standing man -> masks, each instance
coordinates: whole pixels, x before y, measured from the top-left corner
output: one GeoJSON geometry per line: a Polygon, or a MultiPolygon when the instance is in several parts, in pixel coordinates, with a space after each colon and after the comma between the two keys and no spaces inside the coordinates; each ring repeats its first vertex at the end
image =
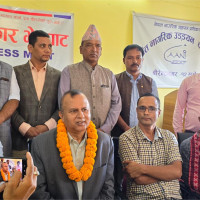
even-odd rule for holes
{"type": "Polygon", "coordinates": [[[81,91],[85,94],[89,101],[91,108],[91,118],[97,128],[104,132],[109,134],[116,123],[120,113],[121,109],[121,100],[116,81],[115,77],[110,70],[98,65],[98,61],[101,54],[102,47],[101,46],[101,39],[99,33],[94,25],[90,25],[88,29],[82,38],[82,42],[80,48],[80,52],[83,56],[83,61],[79,63],[73,64],[68,66],[63,70],[61,74],[61,78],[59,88],[59,103],[63,94],[71,89],[77,89],[81,91]]]}
{"type": "Polygon", "coordinates": [[[115,128],[112,132],[112,136],[118,137],[124,132],[128,130],[132,127],[137,125],[138,123],[136,108],[139,97],[146,93],[151,93],[155,95],[156,96],[158,96],[158,93],[156,84],[154,80],[140,72],[143,63],[144,57],[143,59],[144,53],[143,48],[136,44],[132,44],[134,45],[129,45],[124,49],[123,54],[123,61],[126,67],[126,71],[116,75],[116,77],[120,94],[122,99],[122,110],[119,117],[117,124],[115,128]]]}
{"type": "Polygon", "coordinates": [[[160,114],[160,102],[159,98],[151,94],[145,94],[139,98],[137,105],[138,126],[133,127],[121,135],[119,139],[119,153],[124,169],[128,176],[127,183],[127,195],[128,199],[170,199],[181,199],[179,181],[177,180],[181,177],[182,171],[181,157],[179,153],[178,144],[175,135],[168,131],[156,127],[156,122],[160,114]]]}
{"type": "Polygon", "coordinates": [[[146,93],[151,93],[158,97],[157,87],[154,80],[140,72],[143,63],[144,57],[143,59],[144,53],[143,48],[136,44],[133,44],[126,47],[123,52],[123,61],[126,67],[126,71],[116,75],[118,86],[122,101],[122,110],[118,119],[117,123],[113,129],[111,134],[114,138],[115,152],[115,168],[114,172],[115,180],[115,188],[116,192],[120,195],[122,188],[122,168],[121,163],[118,152],[118,137],[123,133],[128,130],[132,127],[137,125],[138,123],[136,108],[137,102],[140,96],[146,93]]]}
{"type": "Polygon", "coordinates": [[[15,112],[15,111],[18,106],[20,98],[19,89],[19,88],[14,71],[13,72],[12,66],[4,62],[0,61],[0,156],[3,156],[7,157],[11,156],[12,150],[11,127],[10,120],[11,115],[15,112]],[[2,153],[2,149],[3,147],[3,151],[2,153]]]}
{"type": "Polygon", "coordinates": [[[13,156],[18,157],[24,156],[28,149],[27,140],[35,137],[40,134],[56,127],[57,121],[59,117],[58,114],[58,102],[57,104],[58,87],[60,76],[60,72],[53,68],[48,65],[47,62],[50,58],[52,51],[52,44],[50,40],[49,36],[46,32],[39,30],[32,32],[29,36],[29,40],[28,49],[31,54],[31,58],[26,64],[14,67],[17,79],[20,89],[20,101],[19,106],[12,118],[12,124],[13,128],[12,132],[13,144],[13,156]]]}
{"type": "Polygon", "coordinates": [[[196,74],[188,77],[184,79],[178,91],[177,96],[176,104],[175,106],[173,118],[173,127],[176,134],[179,132],[196,132],[200,130],[200,125],[199,121],[200,115],[200,97],[199,93],[200,83],[200,73],[196,74]],[[185,113],[185,109],[186,111],[186,116],[185,113]],[[183,120],[184,122],[184,127],[183,124],[183,120]]]}
{"type": "Polygon", "coordinates": [[[65,93],[62,98],[61,105],[61,109],[59,113],[60,119],[58,122],[57,129],[54,129],[33,139],[32,154],[34,162],[40,173],[38,180],[37,188],[31,199],[114,199],[113,158],[113,144],[110,136],[96,129],[91,120],[90,105],[85,95],[79,91],[73,90],[65,93]]]}

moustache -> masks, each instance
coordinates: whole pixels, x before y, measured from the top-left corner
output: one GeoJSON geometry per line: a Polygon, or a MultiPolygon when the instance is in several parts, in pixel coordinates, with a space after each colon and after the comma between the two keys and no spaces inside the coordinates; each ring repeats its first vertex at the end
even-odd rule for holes
{"type": "Polygon", "coordinates": [[[131,66],[131,67],[138,66],[140,66],[136,63],[133,63],[131,66]]]}

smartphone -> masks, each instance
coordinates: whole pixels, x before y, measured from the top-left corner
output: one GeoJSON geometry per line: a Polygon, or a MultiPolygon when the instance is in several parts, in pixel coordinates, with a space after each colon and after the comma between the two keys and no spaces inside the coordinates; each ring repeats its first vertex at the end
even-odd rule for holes
{"type": "Polygon", "coordinates": [[[13,175],[15,171],[21,171],[22,175],[22,179],[24,177],[26,172],[27,162],[25,158],[14,158],[4,157],[0,157],[0,169],[8,170],[10,174],[10,177],[12,177],[12,175],[13,175]],[[7,164],[2,164],[5,163],[7,164]]]}

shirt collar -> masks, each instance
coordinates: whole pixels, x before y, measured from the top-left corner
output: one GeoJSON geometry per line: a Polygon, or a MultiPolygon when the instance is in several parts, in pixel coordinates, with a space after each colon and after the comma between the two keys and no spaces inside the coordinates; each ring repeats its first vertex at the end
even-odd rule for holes
{"type": "MultiPolygon", "coordinates": [[[[142,74],[141,72],[135,81],[140,80],[142,78],[142,74]]],[[[129,73],[126,71],[126,73],[132,80],[133,78],[133,76],[129,73]]]]}
{"type": "MultiPolygon", "coordinates": [[[[148,138],[143,132],[138,125],[137,127],[136,125],[136,130],[137,132],[138,130],[141,137],[139,138],[143,140],[146,139],[149,141],[150,141],[148,138]]],[[[162,136],[160,132],[157,127],[155,127],[155,131],[154,140],[159,140],[157,139],[162,138],[162,136]]]]}
{"type": "Polygon", "coordinates": [[[85,61],[83,60],[82,62],[84,66],[85,66],[87,70],[91,72],[95,70],[98,66],[98,64],[93,68],[92,66],[85,61]]]}
{"type": "MultiPolygon", "coordinates": [[[[76,143],[78,142],[71,136],[69,132],[67,132],[67,133],[69,140],[69,144],[73,142],[77,142],[76,143]]],[[[87,131],[86,131],[83,139],[80,144],[83,143],[85,143],[87,139],[87,131]]]]}
{"type": "MultiPolygon", "coordinates": [[[[31,71],[32,69],[36,69],[30,59],[29,62],[30,67],[31,71]]],[[[44,67],[42,68],[45,72],[47,67],[47,62],[44,67]]]]}

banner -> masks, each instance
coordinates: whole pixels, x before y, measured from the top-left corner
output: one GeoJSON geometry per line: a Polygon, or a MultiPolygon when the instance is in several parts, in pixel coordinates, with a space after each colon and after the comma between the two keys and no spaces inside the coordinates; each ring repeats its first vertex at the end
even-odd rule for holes
{"type": "Polygon", "coordinates": [[[145,53],[143,66],[141,70],[144,74],[149,76],[153,78],[156,82],[159,88],[178,88],[184,78],[200,72],[200,22],[196,22],[179,20],[149,15],[139,14],[133,13],[133,43],[137,44],[143,47],[145,53]]]}
{"type": "Polygon", "coordinates": [[[49,61],[49,65],[60,70],[61,70],[66,66],[73,63],[73,34],[74,18],[73,14],[67,13],[57,13],[46,11],[42,11],[18,8],[10,7],[0,6],[0,60],[10,64],[13,66],[24,64],[29,60],[31,56],[27,49],[28,43],[28,37],[31,32],[35,30],[42,30],[48,33],[52,42],[53,48],[53,52],[49,61]]]}

